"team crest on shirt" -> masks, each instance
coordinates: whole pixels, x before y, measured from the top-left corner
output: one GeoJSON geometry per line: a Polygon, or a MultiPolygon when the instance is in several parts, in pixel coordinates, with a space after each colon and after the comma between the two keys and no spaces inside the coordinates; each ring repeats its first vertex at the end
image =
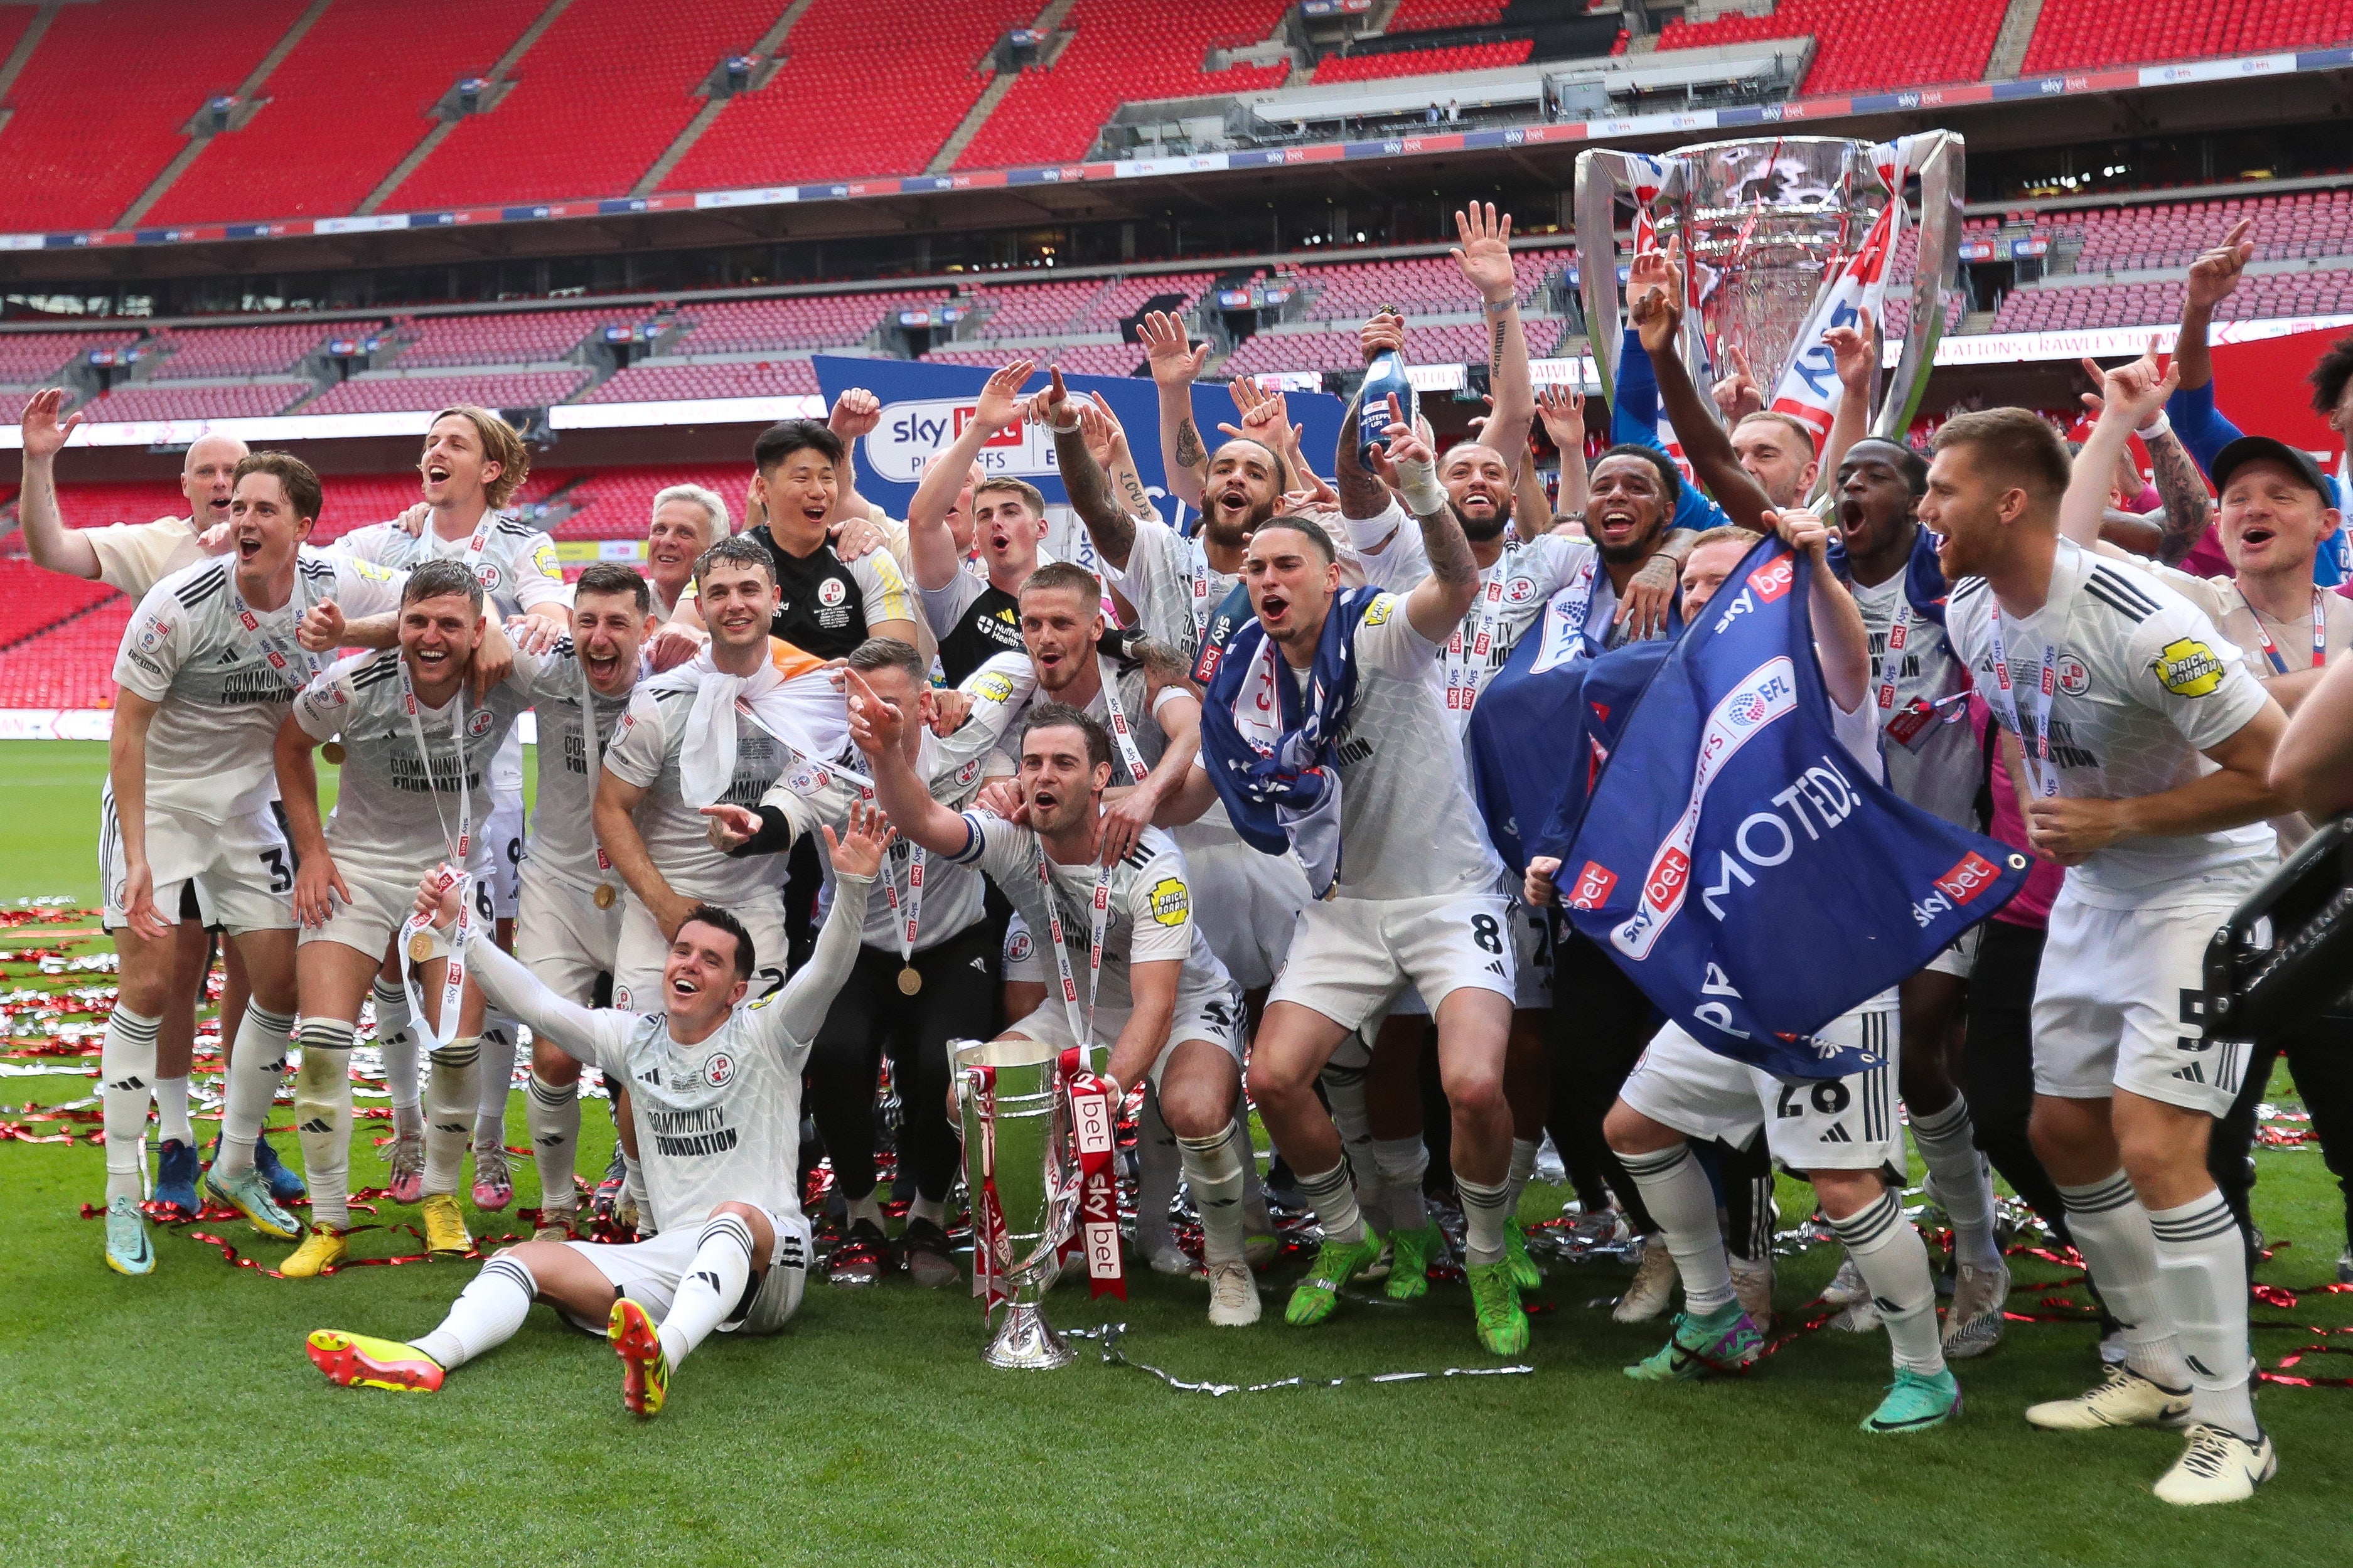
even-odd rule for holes
{"type": "Polygon", "coordinates": [[[846,597],[846,588],[839,578],[828,578],[821,583],[818,590],[818,597],[821,605],[829,608],[839,606],[846,597]]]}
{"type": "Polygon", "coordinates": [[[2225,672],[2223,665],[2210,647],[2200,639],[2184,637],[2167,644],[2152,662],[2152,668],[2162,687],[2178,697],[2195,698],[2211,694],[2220,687],[2225,672]]]}
{"type": "Polygon", "coordinates": [[[1189,913],[1189,895],[1186,884],[1180,879],[1172,877],[1161,879],[1150,890],[1151,910],[1155,922],[1165,927],[1174,927],[1184,923],[1189,913]]]}
{"type": "Polygon", "coordinates": [[[495,724],[495,717],[491,711],[479,710],[469,718],[467,728],[470,735],[476,738],[486,735],[495,724]]]}
{"type": "Polygon", "coordinates": [[[475,575],[486,593],[496,593],[504,580],[499,568],[491,562],[484,561],[478,563],[475,570],[475,575]]]}
{"type": "Polygon", "coordinates": [[[724,1088],[735,1075],[735,1065],[731,1056],[724,1052],[712,1054],[704,1063],[702,1075],[705,1083],[712,1089],[724,1088]]]}
{"type": "Polygon", "coordinates": [[[1533,579],[1524,575],[1514,575],[1507,581],[1503,596],[1506,602],[1516,605],[1529,603],[1535,596],[1535,585],[1533,579]]]}
{"type": "Polygon", "coordinates": [[[1013,683],[1010,677],[1001,672],[991,672],[976,679],[972,689],[973,695],[980,700],[999,703],[1008,701],[1013,690],[1013,683]]]}
{"type": "Polygon", "coordinates": [[[153,653],[173,630],[171,623],[159,616],[151,616],[138,637],[136,646],[142,651],[153,653]]]}
{"type": "Polygon", "coordinates": [[[2088,668],[2082,660],[2071,655],[2062,654],[2056,661],[2057,682],[2060,691],[2072,696],[2081,696],[2087,690],[2090,684],[2090,676],[2088,668]]]}
{"type": "Polygon", "coordinates": [[[1008,933],[1005,952],[1005,959],[1008,963],[1018,963],[1025,962],[1030,958],[1034,950],[1032,940],[1027,930],[1017,930],[1008,933]]]}

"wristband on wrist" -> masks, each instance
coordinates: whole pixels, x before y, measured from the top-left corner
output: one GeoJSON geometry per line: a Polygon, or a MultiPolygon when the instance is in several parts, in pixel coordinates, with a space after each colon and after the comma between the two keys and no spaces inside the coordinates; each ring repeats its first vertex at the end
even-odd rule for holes
{"type": "Polygon", "coordinates": [[[1491,315],[1501,315],[1514,308],[1517,302],[1515,296],[1498,300],[1482,300],[1482,307],[1485,312],[1491,315]]]}
{"type": "Polygon", "coordinates": [[[2137,435],[2146,441],[2171,435],[2169,416],[2161,409],[2152,423],[2136,431],[2137,435]]]}

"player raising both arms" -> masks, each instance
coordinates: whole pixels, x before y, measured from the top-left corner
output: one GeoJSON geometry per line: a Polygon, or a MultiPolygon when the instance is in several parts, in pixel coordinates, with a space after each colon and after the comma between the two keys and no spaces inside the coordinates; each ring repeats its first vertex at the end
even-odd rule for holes
{"type": "Polygon", "coordinates": [[[934,799],[906,755],[903,732],[913,718],[851,674],[851,734],[870,762],[877,796],[915,844],[993,879],[1054,957],[1061,985],[1030,1015],[1010,1025],[1005,1036],[1067,1047],[1110,1047],[1104,1072],[1124,1094],[1148,1080],[1178,1142],[1184,1172],[1200,1211],[1212,1325],[1242,1327],[1258,1320],[1261,1306],[1244,1251],[1243,1177],[1250,1149],[1234,1116],[1240,1089],[1240,996],[1195,923],[1183,858],[1165,832],[1146,826],[1124,856],[1112,844],[1102,795],[1114,774],[1113,741],[1102,725],[1076,709],[1055,701],[1029,711],[1018,742],[1023,825],[984,811],[955,812],[934,799]],[[1082,965],[1090,976],[1082,989],[1075,978],[1082,965]]]}
{"type": "Polygon", "coordinates": [[[121,825],[101,847],[109,921],[120,952],[120,996],[106,1030],[100,1066],[108,1167],[107,1262],[120,1273],[147,1274],[155,1262],[141,1215],[144,1132],[162,1010],[176,959],[174,923],[187,894],[226,929],[255,986],[227,1070],[222,1148],[207,1181],[211,1192],[269,1235],[291,1239],[298,1226],[271,1198],[255,1157],[260,1129],[278,1091],[295,1008],[294,861],[275,812],[269,744],[316,659],[297,646],[299,623],[329,598],[370,608],[396,602],[397,576],[301,548],[321,510],[322,487],[305,464],[279,453],[243,458],[235,467],[228,560],[196,564],[166,576],[143,600],[127,628],[114,673],[121,689],[111,750],[110,782],[121,825]]]}
{"type": "Polygon", "coordinates": [[[2236,1045],[2205,1037],[2184,1007],[2203,987],[2208,939],[2276,862],[2274,836],[2263,819],[2283,808],[2264,780],[2285,717],[2204,615],[2170,589],[2131,568],[2107,564],[2060,535],[2061,511],[2072,474],[2064,446],[2037,414],[2005,408],[1960,416],[1940,428],[1920,520],[1943,534],[1949,636],[2002,727],[2021,742],[2015,771],[2033,849],[2070,868],[2053,907],[2033,1004],[2034,1144],[2064,1200],[2072,1239],[2124,1331],[2126,1359],[2086,1395],[2031,1407],[2027,1418],[2046,1430],[2189,1423],[2186,1450],[2155,1489],[2162,1500],[2186,1505],[2242,1499],[2276,1470],[2276,1457],[2251,1404],[2246,1261],[2236,1225],[2205,1163],[2211,1121],[2231,1109],[2244,1068],[2236,1045]]]}
{"type": "MultiPolygon", "coordinates": [[[[439,1389],[448,1372],[512,1337],[539,1300],[576,1326],[604,1332],[622,1363],[624,1407],[645,1418],[660,1413],[677,1366],[714,1330],[773,1335],[789,1320],[802,1297],[812,1239],[797,1194],[801,1072],[812,1040],[855,960],[870,891],[891,834],[881,813],[856,811],[842,839],[825,828],[837,896],[811,959],[781,991],[742,1007],[759,956],[743,925],[723,910],[697,905],[680,924],[664,961],[659,1012],[586,1009],[551,992],[476,931],[462,953],[489,994],[542,1037],[617,1081],[632,1081],[656,1238],[622,1247],[536,1238],[496,1255],[459,1297],[439,1327],[407,1344],[329,1329],[307,1339],[309,1357],[336,1384],[427,1393],[439,1389]]],[[[445,868],[420,888],[417,904],[446,935],[459,913],[445,868]]]]}

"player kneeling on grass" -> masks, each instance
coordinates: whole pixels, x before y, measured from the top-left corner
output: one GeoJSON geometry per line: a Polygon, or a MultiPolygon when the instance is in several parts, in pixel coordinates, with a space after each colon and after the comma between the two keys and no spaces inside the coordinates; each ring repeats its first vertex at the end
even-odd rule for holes
{"type": "MultiPolygon", "coordinates": [[[[1841,1016],[1820,1031],[1823,1039],[1872,1049],[1879,1064],[1841,1079],[1798,1083],[1714,1053],[1673,1023],[1660,1031],[1629,1075],[1604,1122],[1604,1137],[1636,1183],[1682,1275],[1686,1304],[1665,1347],[1626,1373],[1637,1381],[1671,1381],[1747,1367],[1762,1352],[1762,1333],[1736,1294],[1710,1183],[1691,1152],[1690,1141],[1720,1139],[1742,1147],[1761,1134],[1779,1163],[1804,1173],[1870,1289],[1890,1336],[1896,1373],[1887,1395],[1862,1425],[1869,1433],[1901,1433],[1937,1426],[1959,1414],[1962,1396],[1943,1359],[1927,1253],[1885,1172],[1904,1170],[1903,1133],[1894,1113],[1899,1043],[1893,988],[1841,1016]]],[[[1852,595],[1823,563],[1828,530],[1810,511],[1792,508],[1777,514],[1783,539],[1814,558],[1810,608],[1817,656],[1838,736],[1858,764],[1877,778],[1883,770],[1865,626],[1852,595]]],[[[1709,585],[1695,549],[1684,575],[1685,614],[1695,626],[1709,585]]],[[[1556,863],[1540,857],[1530,868],[1526,895],[1532,903],[1554,902],[1556,863]]],[[[1742,547],[1729,541],[1709,550],[1736,563],[1742,547]]]]}
{"type": "Polygon", "coordinates": [[[1057,953],[1061,989],[1001,1037],[1110,1050],[1104,1071],[1124,1096],[1148,1079],[1178,1143],[1181,1165],[1200,1213],[1212,1325],[1243,1327],[1258,1321],[1261,1307],[1244,1252],[1243,1162],[1252,1157],[1235,1114],[1241,1086],[1239,994],[1194,921],[1184,858],[1164,831],[1147,827],[1124,858],[1108,850],[1103,795],[1113,774],[1113,742],[1102,725],[1073,707],[1052,701],[1029,710],[1018,742],[1019,825],[982,809],[959,814],[935,800],[906,755],[903,731],[913,717],[849,671],[850,735],[869,761],[877,798],[917,845],[958,865],[979,868],[1006,893],[1030,930],[1057,953]],[[1087,971],[1082,1008],[1076,974],[1087,971]]]}
{"type": "MultiPolygon", "coordinates": [[[[835,875],[835,900],[811,959],[782,989],[739,1011],[758,958],[744,926],[722,910],[698,904],[681,921],[665,958],[659,1013],[585,1008],[551,992],[476,927],[463,953],[491,1000],[580,1062],[628,1083],[657,1237],[627,1246],[534,1239],[500,1252],[462,1292],[439,1327],[406,1344],[328,1329],[309,1335],[309,1356],[338,1385],[435,1392],[448,1371],[513,1336],[534,1301],[544,1301],[577,1326],[604,1329],[623,1366],[625,1407],[649,1418],[663,1408],[672,1371],[713,1329],[776,1333],[801,1300],[812,1243],[796,1188],[802,1072],[814,1038],[858,955],[869,892],[891,834],[884,814],[853,809],[845,837],[823,829],[835,875]]],[[[446,932],[458,917],[456,894],[438,874],[425,880],[417,905],[446,932]]]]}

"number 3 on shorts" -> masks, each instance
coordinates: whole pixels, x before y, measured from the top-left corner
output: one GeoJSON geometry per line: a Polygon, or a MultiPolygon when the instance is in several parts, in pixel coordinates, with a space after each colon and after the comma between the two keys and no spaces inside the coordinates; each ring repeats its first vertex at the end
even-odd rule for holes
{"type": "Polygon", "coordinates": [[[293,875],[286,861],[285,850],[273,847],[261,851],[259,858],[270,877],[269,890],[274,893],[282,893],[290,890],[293,885],[293,875]]]}

